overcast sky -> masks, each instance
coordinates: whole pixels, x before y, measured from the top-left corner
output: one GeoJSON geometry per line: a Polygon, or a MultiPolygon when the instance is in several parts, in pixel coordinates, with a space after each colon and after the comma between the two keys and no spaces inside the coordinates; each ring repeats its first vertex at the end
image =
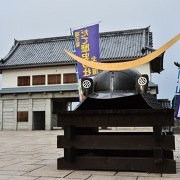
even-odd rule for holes
{"type": "MultiPolygon", "coordinates": [[[[100,32],[124,30],[140,28],[144,28],[150,25],[150,31],[153,32],[153,47],[157,49],[180,32],[180,0],[100,0],[26,0],[0,0],[0,58],[4,58],[6,56],[14,42],[14,39],[21,40],[40,38],[44,38],[60,36],[69,36],[69,29],[72,28],[102,21],[100,24],[100,32]]],[[[173,64],[180,61],[180,40],[168,50],[165,52],[164,59],[164,71],[160,74],[153,74],[152,79],[154,83],[159,84],[159,93],[158,98],[169,99],[171,100],[174,96],[177,82],[178,68],[173,64]]]]}

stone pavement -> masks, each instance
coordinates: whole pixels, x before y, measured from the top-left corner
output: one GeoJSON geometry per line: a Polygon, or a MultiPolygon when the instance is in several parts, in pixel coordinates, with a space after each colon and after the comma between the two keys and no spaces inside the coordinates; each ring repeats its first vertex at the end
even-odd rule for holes
{"type": "Polygon", "coordinates": [[[57,158],[63,156],[63,149],[57,149],[57,145],[56,141],[57,139],[57,135],[63,134],[63,130],[55,130],[51,131],[0,131],[0,180],[61,180],[65,179],[72,180],[163,180],[180,180],[180,135],[175,135],[176,149],[174,155],[176,162],[177,170],[177,174],[160,174],[150,173],[150,174],[143,172],[142,173],[136,172],[102,171],[89,171],[57,170],[57,158]]]}

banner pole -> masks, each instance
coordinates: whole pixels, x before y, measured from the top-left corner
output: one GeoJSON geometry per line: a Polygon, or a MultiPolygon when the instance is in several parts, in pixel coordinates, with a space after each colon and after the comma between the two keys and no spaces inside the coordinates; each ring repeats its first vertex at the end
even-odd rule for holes
{"type": "MultiPolygon", "coordinates": [[[[81,99],[80,94],[81,96],[80,89],[81,89],[79,81],[78,70],[77,65],[75,59],[74,61],[74,65],[76,73],[76,80],[78,87],[79,101],[80,103],[81,101],[81,99]]],[[[70,27],[70,32],[71,42],[73,54],[77,54],[75,52],[75,47],[73,35],[72,30],[70,27]]]]}
{"type": "MultiPolygon", "coordinates": [[[[75,54],[75,47],[73,37],[72,30],[70,27],[70,34],[72,47],[73,54],[75,54]]],[[[76,74],[76,79],[78,83],[78,72],[76,62],[74,59],[74,63],[76,74]]]]}

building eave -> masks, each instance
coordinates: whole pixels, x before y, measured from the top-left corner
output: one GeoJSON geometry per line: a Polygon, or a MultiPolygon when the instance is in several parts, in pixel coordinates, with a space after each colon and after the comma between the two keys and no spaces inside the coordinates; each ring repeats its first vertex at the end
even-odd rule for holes
{"type": "Polygon", "coordinates": [[[49,64],[51,63],[45,64],[40,64],[26,65],[14,66],[0,67],[0,71],[4,70],[15,69],[20,69],[31,68],[46,67],[61,66],[67,66],[72,65],[75,63],[73,62],[67,62],[63,63],[53,63],[49,64]]]}
{"type": "Polygon", "coordinates": [[[76,91],[78,90],[78,86],[75,82],[75,84],[63,85],[45,86],[29,87],[24,87],[8,88],[2,88],[2,90],[0,90],[0,93],[1,95],[6,94],[17,94],[34,93],[51,92],[59,92],[76,91]]]}

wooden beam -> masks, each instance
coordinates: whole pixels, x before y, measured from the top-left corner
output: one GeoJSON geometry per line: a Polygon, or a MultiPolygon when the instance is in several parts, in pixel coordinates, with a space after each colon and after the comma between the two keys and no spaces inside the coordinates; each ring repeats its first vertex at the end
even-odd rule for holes
{"type": "Polygon", "coordinates": [[[175,144],[174,137],[173,135],[165,136],[161,136],[161,141],[154,139],[153,135],[102,135],[76,135],[73,139],[69,139],[65,138],[62,136],[57,136],[57,147],[60,148],[64,148],[68,147],[73,146],[77,149],[103,149],[110,150],[108,149],[121,150],[125,150],[123,149],[130,150],[154,150],[154,148],[160,148],[160,147],[164,150],[175,150],[175,144]]]}
{"type": "Polygon", "coordinates": [[[62,127],[65,125],[69,124],[74,125],[77,127],[151,127],[155,124],[158,124],[164,126],[174,126],[174,113],[171,109],[151,110],[141,110],[137,109],[137,110],[119,110],[114,111],[112,110],[90,111],[92,110],[86,111],[73,111],[69,112],[65,111],[59,112],[58,115],[57,125],[58,127],[62,127]]]}
{"type": "Polygon", "coordinates": [[[154,158],[141,158],[121,157],[86,157],[84,156],[82,157],[79,156],[75,158],[73,162],[69,163],[69,162],[64,160],[64,158],[58,158],[57,161],[57,169],[62,170],[62,169],[71,170],[108,170],[129,171],[136,171],[154,173],[167,173],[171,174],[172,173],[176,173],[176,163],[174,160],[164,159],[162,160],[162,164],[158,164],[154,163],[154,158]]]}

